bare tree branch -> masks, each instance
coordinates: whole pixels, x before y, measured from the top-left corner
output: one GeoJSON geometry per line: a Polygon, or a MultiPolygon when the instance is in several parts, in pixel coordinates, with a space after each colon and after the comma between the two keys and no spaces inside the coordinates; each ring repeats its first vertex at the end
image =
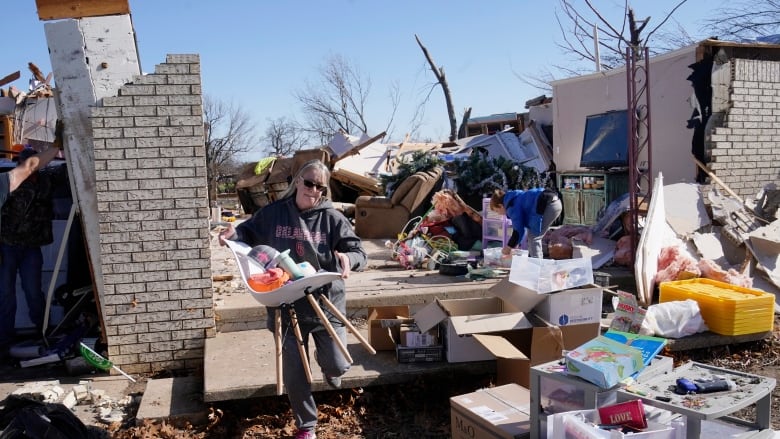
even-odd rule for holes
{"type": "Polygon", "coordinates": [[[215,195],[216,181],[222,173],[232,173],[225,168],[231,168],[238,155],[248,152],[255,148],[257,141],[255,126],[248,114],[241,106],[217,100],[205,94],[203,100],[206,152],[207,174],[210,196],[215,195]]]}
{"type": "Polygon", "coordinates": [[[706,25],[713,35],[723,39],[732,40],[752,39],[780,33],[780,0],[757,0],[747,1],[743,0],[733,2],[727,7],[715,10],[713,14],[714,18],[707,20],[706,25]]]}
{"type": "Polygon", "coordinates": [[[302,149],[306,144],[308,139],[304,131],[294,121],[288,120],[284,116],[276,119],[267,121],[269,124],[265,131],[265,135],[261,139],[264,144],[264,151],[269,155],[279,157],[291,156],[296,151],[302,149]]]}
{"type": "Polygon", "coordinates": [[[455,116],[455,112],[449,87],[443,67],[437,67],[428,50],[423,44],[418,36],[415,34],[415,38],[439,84],[442,88],[444,94],[447,110],[448,117],[450,124],[450,141],[456,140],[457,136],[457,122],[455,116]]]}

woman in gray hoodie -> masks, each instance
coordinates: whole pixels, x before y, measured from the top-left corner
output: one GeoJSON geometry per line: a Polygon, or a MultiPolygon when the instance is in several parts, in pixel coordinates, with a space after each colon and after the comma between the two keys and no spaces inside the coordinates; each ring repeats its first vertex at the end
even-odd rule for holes
{"type": "MultiPolygon", "coordinates": [[[[346,314],[346,302],[343,278],[348,277],[351,271],[359,271],[365,267],[367,260],[360,238],[356,236],[348,219],[334,207],[327,197],[330,171],[320,160],[312,160],[302,166],[281,198],[257,211],[251,218],[234,228],[230,225],[219,236],[222,245],[225,239],[241,241],[252,247],[262,244],[272,247],[280,252],[289,249],[291,258],[297,263],[308,262],[317,270],[342,273],[342,277],[329,285],[326,295],[342,314],[346,314]]],[[[295,437],[303,439],[316,438],[317,408],[306,376],[288,314],[283,312],[282,330],[283,344],[283,378],[298,430],[295,437]]],[[[331,387],[340,388],[341,376],[349,369],[350,365],[317,316],[305,296],[291,304],[295,310],[307,353],[309,352],[309,338],[314,340],[317,361],[327,382],[331,387]]],[[[340,320],[331,316],[330,321],[342,342],[346,347],[346,329],[340,320]]],[[[274,315],[277,308],[268,308],[268,329],[275,331],[274,315]]]]}

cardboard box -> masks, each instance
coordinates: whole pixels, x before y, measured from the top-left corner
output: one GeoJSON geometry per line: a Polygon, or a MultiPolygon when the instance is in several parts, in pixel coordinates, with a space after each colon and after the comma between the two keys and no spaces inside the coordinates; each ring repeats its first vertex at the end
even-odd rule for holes
{"type": "Polygon", "coordinates": [[[580,286],[589,285],[594,283],[592,267],[590,258],[578,258],[561,260],[532,258],[521,254],[521,256],[513,256],[509,277],[510,281],[514,283],[535,291],[541,294],[568,289],[580,286]]]}
{"type": "Polygon", "coordinates": [[[589,323],[597,323],[601,321],[603,294],[603,287],[589,287],[572,289],[542,295],[543,299],[534,309],[535,313],[548,322],[562,326],[589,323]]]}
{"type": "Polygon", "coordinates": [[[445,350],[447,361],[451,363],[474,361],[485,361],[494,359],[494,355],[473,338],[473,334],[492,333],[522,329],[530,329],[534,326],[523,312],[505,312],[505,305],[501,299],[494,297],[481,298],[436,300],[424,307],[414,315],[414,319],[421,331],[426,331],[442,323],[441,333],[445,350]]]}
{"type": "Polygon", "coordinates": [[[420,331],[416,324],[402,324],[400,327],[400,345],[404,347],[424,347],[433,346],[438,344],[438,334],[437,327],[431,329],[426,332],[420,331]]]}
{"type": "Polygon", "coordinates": [[[437,300],[420,310],[414,317],[421,331],[441,323],[446,357],[449,362],[497,360],[498,384],[514,383],[529,387],[529,371],[531,366],[562,358],[564,349],[573,349],[599,335],[599,323],[561,327],[551,325],[534,315],[520,312],[503,312],[514,308],[496,297],[484,298],[437,300]]]}
{"type": "Polygon", "coordinates": [[[600,327],[598,323],[561,327],[550,325],[533,315],[529,315],[529,320],[535,325],[532,329],[507,332],[492,335],[488,334],[475,334],[474,338],[496,358],[497,384],[517,383],[526,388],[530,388],[530,368],[539,364],[562,359],[563,351],[573,349],[598,336],[600,332],[600,327]]]}
{"type": "Polygon", "coordinates": [[[479,439],[496,438],[517,439],[530,437],[530,394],[528,390],[516,384],[508,384],[492,388],[483,389],[467,394],[455,396],[450,399],[451,407],[451,438],[456,439],[479,439]]]}
{"type": "Polygon", "coordinates": [[[373,307],[368,309],[368,341],[376,351],[396,351],[396,345],[400,339],[400,328],[402,324],[410,324],[414,322],[410,317],[409,307],[406,305],[402,306],[389,306],[373,307]]]}
{"type": "Polygon", "coordinates": [[[616,386],[621,381],[642,370],[644,365],[641,351],[624,344],[603,336],[600,336],[566,353],[566,366],[569,374],[577,376],[606,389],[616,386]]]}

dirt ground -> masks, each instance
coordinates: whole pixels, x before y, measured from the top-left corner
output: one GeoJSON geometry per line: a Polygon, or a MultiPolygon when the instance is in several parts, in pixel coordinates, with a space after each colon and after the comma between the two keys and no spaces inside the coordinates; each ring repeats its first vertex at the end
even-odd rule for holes
{"type": "MultiPolygon", "coordinates": [[[[323,392],[315,395],[320,412],[319,424],[316,432],[319,439],[394,438],[450,438],[450,397],[493,385],[495,377],[490,375],[477,376],[454,374],[400,385],[370,387],[323,392]]],[[[285,396],[218,403],[210,406],[209,424],[194,426],[176,426],[153,422],[136,427],[132,412],[124,423],[111,426],[106,429],[112,439],[161,438],[165,439],[206,438],[291,438],[295,430],[291,413],[285,396]]],[[[674,357],[676,365],[692,360],[734,370],[780,379],[780,320],[776,315],[773,335],[765,340],[735,345],[666,354],[674,357]]],[[[780,431],[780,388],[773,391],[772,428],[780,431]]],[[[753,408],[749,407],[736,415],[749,420],[753,419],[753,408]]]]}

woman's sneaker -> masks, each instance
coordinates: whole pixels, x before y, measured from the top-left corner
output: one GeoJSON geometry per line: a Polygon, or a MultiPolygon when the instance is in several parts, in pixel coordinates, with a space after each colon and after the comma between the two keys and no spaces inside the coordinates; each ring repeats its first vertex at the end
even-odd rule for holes
{"type": "Polygon", "coordinates": [[[294,437],[296,439],[316,439],[316,435],[314,431],[312,430],[302,430],[298,429],[294,437]]]}

